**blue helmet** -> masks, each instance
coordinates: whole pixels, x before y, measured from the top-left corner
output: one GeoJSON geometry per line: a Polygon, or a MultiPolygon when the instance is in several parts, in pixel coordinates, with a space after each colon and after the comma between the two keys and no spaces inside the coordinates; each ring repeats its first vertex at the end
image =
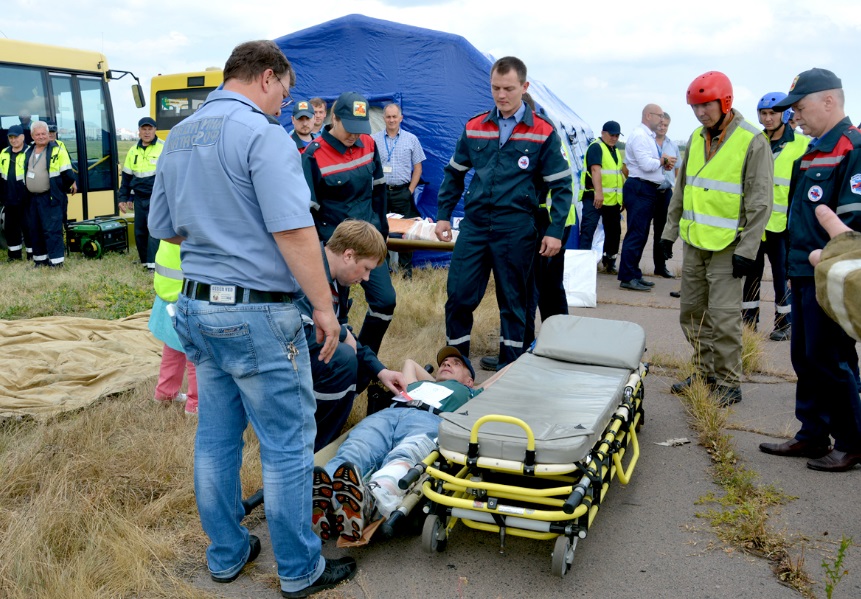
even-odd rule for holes
{"type": "MultiPolygon", "coordinates": [[[[780,92],[769,92],[760,99],[757,105],[757,111],[764,109],[770,109],[779,102],[783,100],[787,97],[787,94],[780,92]]],[[[793,109],[789,108],[784,111],[781,119],[783,123],[788,123],[794,113],[793,109]]]]}

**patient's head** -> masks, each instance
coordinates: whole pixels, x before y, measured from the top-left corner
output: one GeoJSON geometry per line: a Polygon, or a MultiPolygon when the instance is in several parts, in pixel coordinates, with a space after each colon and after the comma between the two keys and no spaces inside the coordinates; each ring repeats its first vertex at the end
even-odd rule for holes
{"type": "Polygon", "coordinates": [[[469,387],[474,385],[475,372],[468,358],[464,357],[457,348],[450,346],[445,346],[438,352],[437,361],[439,368],[436,378],[436,381],[455,380],[469,387]]]}

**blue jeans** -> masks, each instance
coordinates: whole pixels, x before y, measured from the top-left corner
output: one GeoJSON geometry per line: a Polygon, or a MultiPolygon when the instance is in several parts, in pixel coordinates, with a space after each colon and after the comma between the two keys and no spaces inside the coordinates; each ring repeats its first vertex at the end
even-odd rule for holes
{"type": "Polygon", "coordinates": [[[366,480],[377,470],[390,461],[402,457],[397,448],[406,438],[422,434],[435,439],[438,435],[440,417],[428,412],[412,408],[388,408],[364,418],[349,434],[338,450],[337,454],[324,467],[332,477],[335,471],[343,462],[348,461],[359,467],[362,477],[366,480]]]}
{"type": "Polygon", "coordinates": [[[292,303],[217,305],[180,295],[176,305],[175,327],[190,360],[197,366],[199,410],[194,459],[195,495],[202,525],[211,542],[206,552],[210,573],[226,578],[240,571],[249,556],[249,532],[241,523],[244,516],[240,478],[244,432],[249,420],[259,438],[267,519],[282,589],[292,592],[307,587],[322,573],[326,563],[320,554],[321,542],[311,531],[313,445],[316,429],[314,417],[315,403],[307,345],[298,309],[292,303]]]}

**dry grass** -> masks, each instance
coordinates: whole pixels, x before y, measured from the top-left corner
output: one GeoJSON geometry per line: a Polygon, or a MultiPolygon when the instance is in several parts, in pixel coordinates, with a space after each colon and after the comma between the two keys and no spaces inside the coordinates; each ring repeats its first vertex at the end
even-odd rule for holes
{"type": "MultiPolygon", "coordinates": [[[[10,422],[0,425],[0,597],[11,599],[135,597],[193,599],[213,596],[191,586],[188,581],[202,569],[207,541],[200,527],[193,496],[192,457],[194,421],[185,417],[178,405],[165,408],[151,402],[154,380],[128,393],[45,423],[10,422]]],[[[0,310],[8,310],[29,294],[34,315],[49,312],[50,300],[40,297],[59,285],[78,290],[69,304],[69,313],[89,313],[91,304],[105,302],[100,311],[118,309],[107,299],[86,299],[87,290],[94,281],[108,281],[147,296],[142,309],[149,309],[151,280],[125,256],[118,255],[94,262],[73,260],[63,272],[41,272],[18,265],[2,265],[1,273],[15,278],[0,294],[0,310]]],[[[395,278],[399,304],[381,353],[383,361],[396,369],[407,356],[423,362],[434,362],[436,351],[444,342],[444,307],[447,270],[417,271],[412,281],[395,278]]],[[[476,315],[472,356],[496,352],[499,321],[492,285],[476,315]]],[[[245,497],[257,490],[262,483],[256,438],[249,428],[242,477],[245,497]]],[[[365,311],[361,290],[356,288],[351,320],[358,329],[365,311]]],[[[342,596],[335,590],[329,597],[342,596]]],[[[127,301],[115,294],[115,301],[127,301]]],[[[364,407],[358,406],[353,419],[364,407]]]]}

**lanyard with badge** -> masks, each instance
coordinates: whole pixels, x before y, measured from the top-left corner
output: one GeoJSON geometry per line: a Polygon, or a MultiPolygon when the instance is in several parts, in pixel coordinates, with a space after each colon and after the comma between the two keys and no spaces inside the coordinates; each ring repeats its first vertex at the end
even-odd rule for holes
{"type": "Polygon", "coordinates": [[[39,162],[47,151],[47,147],[43,152],[39,153],[35,153],[36,158],[35,159],[30,166],[27,177],[31,179],[34,179],[36,175],[35,170],[39,162]]]}
{"type": "Polygon", "coordinates": [[[391,147],[389,147],[389,138],[387,134],[384,134],[384,141],[386,148],[387,152],[387,156],[386,163],[383,167],[383,172],[388,174],[393,172],[393,168],[391,164],[391,159],[396,146],[399,139],[399,132],[395,138],[393,143],[391,147]]]}

